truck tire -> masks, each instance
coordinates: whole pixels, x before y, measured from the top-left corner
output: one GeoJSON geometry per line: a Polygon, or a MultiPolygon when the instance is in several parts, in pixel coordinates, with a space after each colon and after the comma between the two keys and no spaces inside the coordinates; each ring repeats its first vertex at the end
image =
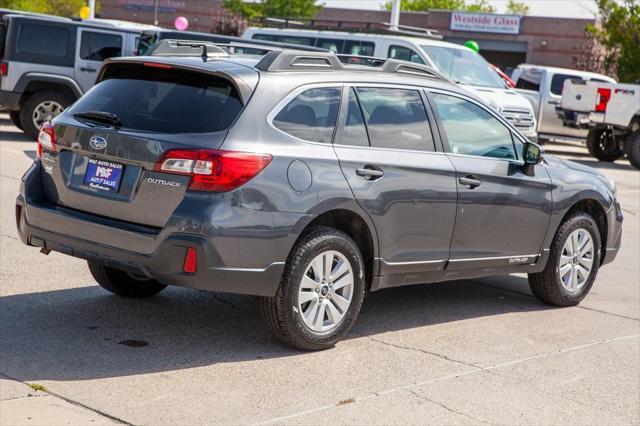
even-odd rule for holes
{"type": "Polygon", "coordinates": [[[20,112],[18,111],[9,111],[9,116],[11,121],[18,129],[22,130],[22,125],[20,121],[20,112]]]}
{"type": "Polygon", "coordinates": [[[91,274],[100,286],[108,291],[117,295],[132,298],[144,298],[152,296],[165,289],[167,286],[153,279],[138,277],[121,270],[107,266],[102,263],[89,260],[88,264],[91,274]]]}
{"type": "Polygon", "coordinates": [[[624,152],[631,165],[637,169],[640,169],[640,130],[632,133],[628,135],[624,145],[624,152]]]}
{"type": "Polygon", "coordinates": [[[45,91],[33,93],[29,96],[23,104],[20,113],[20,121],[22,125],[22,130],[28,135],[36,139],[42,124],[58,115],[74,101],[67,95],[58,91],[45,91]]]}
{"type": "Polygon", "coordinates": [[[618,145],[617,142],[613,136],[612,130],[608,128],[590,128],[586,141],[587,150],[591,155],[601,161],[612,162],[622,157],[624,154],[618,145]]]}

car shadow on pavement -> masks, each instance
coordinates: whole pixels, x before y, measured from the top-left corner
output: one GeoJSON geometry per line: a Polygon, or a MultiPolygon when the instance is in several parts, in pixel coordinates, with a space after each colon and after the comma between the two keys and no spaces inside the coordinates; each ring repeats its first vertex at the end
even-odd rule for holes
{"type": "Polygon", "coordinates": [[[13,142],[35,142],[35,140],[15,127],[13,125],[9,119],[4,117],[0,117],[0,126],[2,126],[2,130],[0,130],[0,142],[9,140],[13,142]],[[7,130],[8,127],[11,130],[7,130]]]}
{"type": "MultiPolygon", "coordinates": [[[[20,380],[84,380],[177,370],[223,363],[301,355],[299,351],[280,344],[270,337],[259,315],[255,298],[170,287],[159,295],[145,300],[124,299],[109,294],[97,286],[91,286],[46,292],[11,295],[0,298],[0,345],[1,373],[20,380]]],[[[507,313],[548,309],[532,297],[506,289],[468,281],[423,285],[382,290],[367,295],[360,317],[348,338],[352,338],[424,326],[424,333],[429,333],[429,325],[507,313]]],[[[501,278],[510,287],[526,286],[526,279],[513,276],[501,278]]]]}

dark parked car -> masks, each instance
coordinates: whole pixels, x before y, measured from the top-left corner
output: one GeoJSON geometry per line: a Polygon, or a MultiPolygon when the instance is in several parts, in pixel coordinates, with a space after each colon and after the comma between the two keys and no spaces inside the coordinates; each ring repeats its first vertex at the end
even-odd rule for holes
{"type": "Polygon", "coordinates": [[[98,83],[75,104],[42,128],[39,139],[39,156],[23,177],[15,211],[18,230],[23,243],[87,259],[91,273],[102,287],[120,296],[150,297],[170,285],[261,296],[261,308],[270,331],[284,342],[305,350],[326,349],[341,339],[355,322],[366,292],[390,287],[510,273],[528,273],[532,291],[541,301],[560,306],[576,305],[587,295],[601,266],[613,260],[620,245],[622,216],[613,183],[594,169],[546,155],[485,103],[427,66],[390,59],[375,68],[342,64],[333,53],[273,51],[261,58],[231,54],[219,48],[192,46],[180,50],[180,55],[109,59],[99,72],[98,83]]]}

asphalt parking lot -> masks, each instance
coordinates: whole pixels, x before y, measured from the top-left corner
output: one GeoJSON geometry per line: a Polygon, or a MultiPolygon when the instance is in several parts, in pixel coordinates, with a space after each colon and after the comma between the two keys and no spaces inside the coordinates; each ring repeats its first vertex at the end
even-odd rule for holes
{"type": "Polygon", "coordinates": [[[46,256],[20,242],[15,231],[14,204],[20,177],[35,155],[36,145],[11,124],[6,115],[0,115],[0,424],[98,424],[107,423],[156,424],[310,424],[329,423],[352,424],[640,424],[640,173],[623,160],[612,163],[597,163],[580,146],[546,145],[547,152],[592,165],[615,179],[625,218],[623,245],[615,262],[602,269],[591,293],[578,308],[550,308],[532,297],[525,276],[509,276],[384,290],[367,296],[360,318],[347,339],[333,349],[316,353],[300,353],[270,339],[252,298],[173,288],[147,300],[123,300],[102,290],[93,281],[83,261],[55,253],[46,256]]]}

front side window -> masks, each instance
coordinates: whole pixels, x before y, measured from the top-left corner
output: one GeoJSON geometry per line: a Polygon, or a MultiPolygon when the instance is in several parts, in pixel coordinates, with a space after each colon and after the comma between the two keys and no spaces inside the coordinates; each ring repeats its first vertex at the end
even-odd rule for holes
{"type": "Polygon", "coordinates": [[[122,37],[118,35],[97,32],[83,31],[82,34],[80,52],[80,58],[85,60],[98,61],[102,61],[108,58],[119,56],[121,56],[122,37]]]}
{"type": "Polygon", "coordinates": [[[500,88],[505,88],[504,83],[481,55],[469,49],[463,49],[429,45],[423,45],[422,47],[434,63],[440,72],[458,84],[465,84],[477,86],[500,88]]]}
{"type": "Polygon", "coordinates": [[[357,93],[368,132],[371,146],[376,147],[411,150],[434,151],[434,145],[427,115],[419,91],[406,89],[384,88],[358,88],[357,93]]]}
{"type": "Polygon", "coordinates": [[[550,88],[550,92],[555,95],[561,96],[563,88],[564,82],[567,80],[573,80],[582,81],[582,78],[577,76],[562,74],[555,74],[552,78],[550,88]]]}
{"type": "Polygon", "coordinates": [[[389,58],[402,60],[417,63],[424,64],[424,61],[420,58],[419,54],[411,49],[404,47],[393,45],[389,49],[388,56],[389,58]]]}
{"type": "Polygon", "coordinates": [[[444,126],[451,153],[505,159],[516,159],[515,151],[511,133],[509,129],[490,113],[472,102],[453,96],[436,93],[432,94],[436,109],[444,126]]]}
{"type": "Polygon", "coordinates": [[[286,133],[301,139],[314,142],[331,143],[337,119],[341,94],[340,88],[332,87],[330,88],[316,88],[307,90],[303,92],[285,106],[276,116],[273,121],[273,125],[278,129],[286,133]]]}
{"type": "Polygon", "coordinates": [[[341,53],[343,49],[344,40],[332,39],[318,38],[316,42],[316,47],[322,48],[330,51],[334,53],[341,53]]]}

